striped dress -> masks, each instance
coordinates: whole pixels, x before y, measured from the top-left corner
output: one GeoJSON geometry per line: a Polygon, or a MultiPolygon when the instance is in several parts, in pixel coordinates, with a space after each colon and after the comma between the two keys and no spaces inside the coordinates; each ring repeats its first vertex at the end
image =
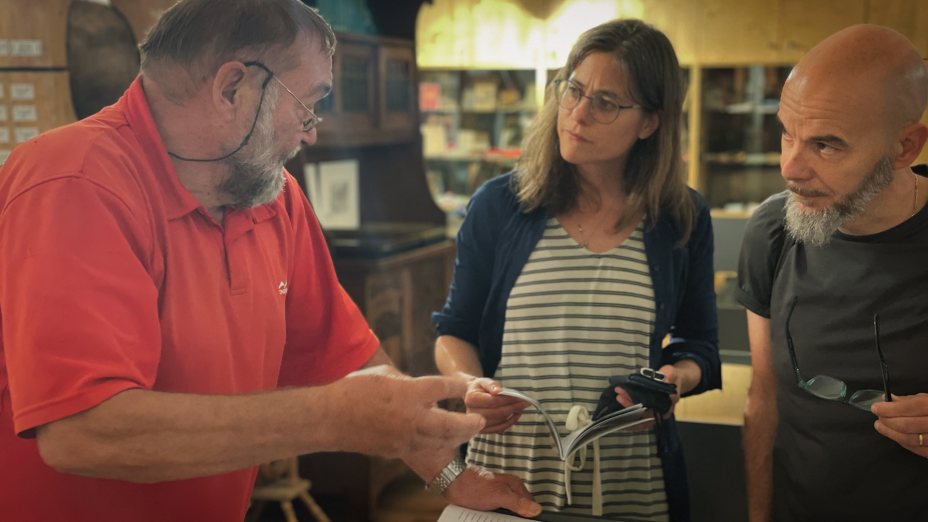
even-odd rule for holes
{"type": "MultiPolygon", "coordinates": [[[[494,378],[539,400],[561,429],[561,437],[569,432],[563,424],[572,405],[582,405],[592,412],[610,376],[626,374],[648,365],[650,335],[654,326],[654,295],[644,247],[642,224],[617,248],[599,255],[582,248],[569,236],[556,219],[552,218],[514,285],[507,304],[501,360],[494,378]]],[[[491,470],[519,475],[535,498],[547,509],[591,515],[593,452],[589,447],[582,470],[571,472],[572,505],[568,505],[564,470],[541,416],[531,409],[526,409],[518,423],[502,434],[478,435],[469,445],[467,461],[491,470]]],[[[660,521],[669,519],[661,463],[657,453],[654,430],[639,432],[616,432],[600,439],[603,516],[614,519],[636,521],[660,521]]]]}

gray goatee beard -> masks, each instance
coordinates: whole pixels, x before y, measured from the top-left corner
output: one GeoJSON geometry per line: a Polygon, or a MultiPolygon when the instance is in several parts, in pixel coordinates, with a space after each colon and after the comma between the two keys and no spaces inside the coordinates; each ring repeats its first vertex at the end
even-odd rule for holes
{"type": "Polygon", "coordinates": [[[834,233],[842,226],[854,220],[864,212],[869,204],[893,180],[893,171],[889,158],[884,157],[879,160],[855,190],[842,200],[825,209],[817,210],[803,209],[795,194],[790,193],[786,205],[786,231],[795,241],[818,247],[825,245],[830,241],[834,233]]]}
{"type": "Polygon", "coordinates": [[[284,163],[296,155],[299,150],[283,155],[276,149],[273,122],[273,115],[276,108],[278,98],[276,90],[270,90],[267,94],[256,124],[254,132],[248,144],[227,160],[231,172],[226,180],[220,185],[219,190],[228,197],[230,203],[226,206],[231,209],[250,208],[273,202],[285,187],[286,177],[283,170],[284,163]]]}

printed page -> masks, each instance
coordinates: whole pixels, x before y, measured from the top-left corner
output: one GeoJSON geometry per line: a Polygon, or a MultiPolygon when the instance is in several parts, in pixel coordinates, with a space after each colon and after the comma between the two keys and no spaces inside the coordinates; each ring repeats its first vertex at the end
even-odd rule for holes
{"type": "Polygon", "coordinates": [[[565,459],[578,448],[598,439],[607,434],[654,422],[653,416],[649,415],[642,417],[646,409],[640,404],[636,404],[626,409],[611,414],[590,425],[566,435],[562,440],[565,455],[565,459]]]}
{"type": "Polygon", "coordinates": [[[552,438],[554,448],[558,451],[559,455],[564,459],[563,449],[558,430],[553,420],[544,410],[539,402],[533,398],[514,389],[508,388],[503,388],[500,394],[520,399],[530,403],[543,417],[547,425],[552,438]]]}
{"type": "Polygon", "coordinates": [[[437,522],[510,522],[529,521],[532,520],[498,513],[477,511],[453,505],[450,505],[445,508],[437,522]]]}
{"type": "Polygon", "coordinates": [[[520,399],[530,403],[544,418],[554,442],[554,446],[562,460],[566,460],[579,446],[597,439],[606,434],[653,421],[650,416],[641,419],[641,415],[645,409],[643,405],[636,404],[622,410],[614,412],[598,420],[592,424],[576,430],[560,438],[557,427],[553,420],[544,410],[539,402],[533,398],[517,390],[510,388],[504,388],[499,394],[520,399]]]}

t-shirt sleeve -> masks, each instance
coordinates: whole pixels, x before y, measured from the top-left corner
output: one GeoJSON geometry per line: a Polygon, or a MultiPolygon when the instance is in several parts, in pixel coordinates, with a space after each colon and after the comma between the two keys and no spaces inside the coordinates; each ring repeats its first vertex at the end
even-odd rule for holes
{"type": "Polygon", "coordinates": [[[356,305],[338,281],[322,230],[307,199],[294,179],[288,175],[287,203],[293,230],[293,249],[286,309],[287,339],[278,382],[279,386],[318,385],[334,381],[363,366],[379,348],[380,343],[356,305]]]}
{"type": "Polygon", "coordinates": [[[3,312],[3,354],[8,382],[0,382],[0,390],[8,385],[16,433],[31,437],[34,428],[90,408],[120,392],[132,388],[150,388],[155,380],[161,351],[157,286],[152,277],[151,230],[120,197],[79,175],[62,175],[28,188],[7,198],[0,212],[0,308],[3,312]]]}
{"type": "Polygon", "coordinates": [[[742,243],[738,267],[738,285],[734,292],[737,301],[751,311],[763,317],[770,318],[770,305],[773,280],[776,273],[779,257],[782,253],[786,235],[783,225],[784,209],[787,193],[783,192],[770,197],[754,212],[746,227],[742,243]]]}

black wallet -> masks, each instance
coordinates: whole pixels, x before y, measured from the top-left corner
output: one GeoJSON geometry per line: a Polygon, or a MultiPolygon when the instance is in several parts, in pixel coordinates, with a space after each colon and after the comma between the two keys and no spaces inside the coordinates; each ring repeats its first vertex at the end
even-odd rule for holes
{"type": "Polygon", "coordinates": [[[665,414],[670,410],[672,403],[670,396],[676,392],[676,384],[665,382],[663,374],[649,368],[642,368],[637,372],[623,376],[616,376],[609,378],[609,385],[602,392],[593,416],[594,421],[610,413],[620,410],[622,406],[616,401],[616,393],[614,388],[618,386],[624,389],[629,395],[634,403],[640,403],[647,408],[661,415],[665,414]]]}

